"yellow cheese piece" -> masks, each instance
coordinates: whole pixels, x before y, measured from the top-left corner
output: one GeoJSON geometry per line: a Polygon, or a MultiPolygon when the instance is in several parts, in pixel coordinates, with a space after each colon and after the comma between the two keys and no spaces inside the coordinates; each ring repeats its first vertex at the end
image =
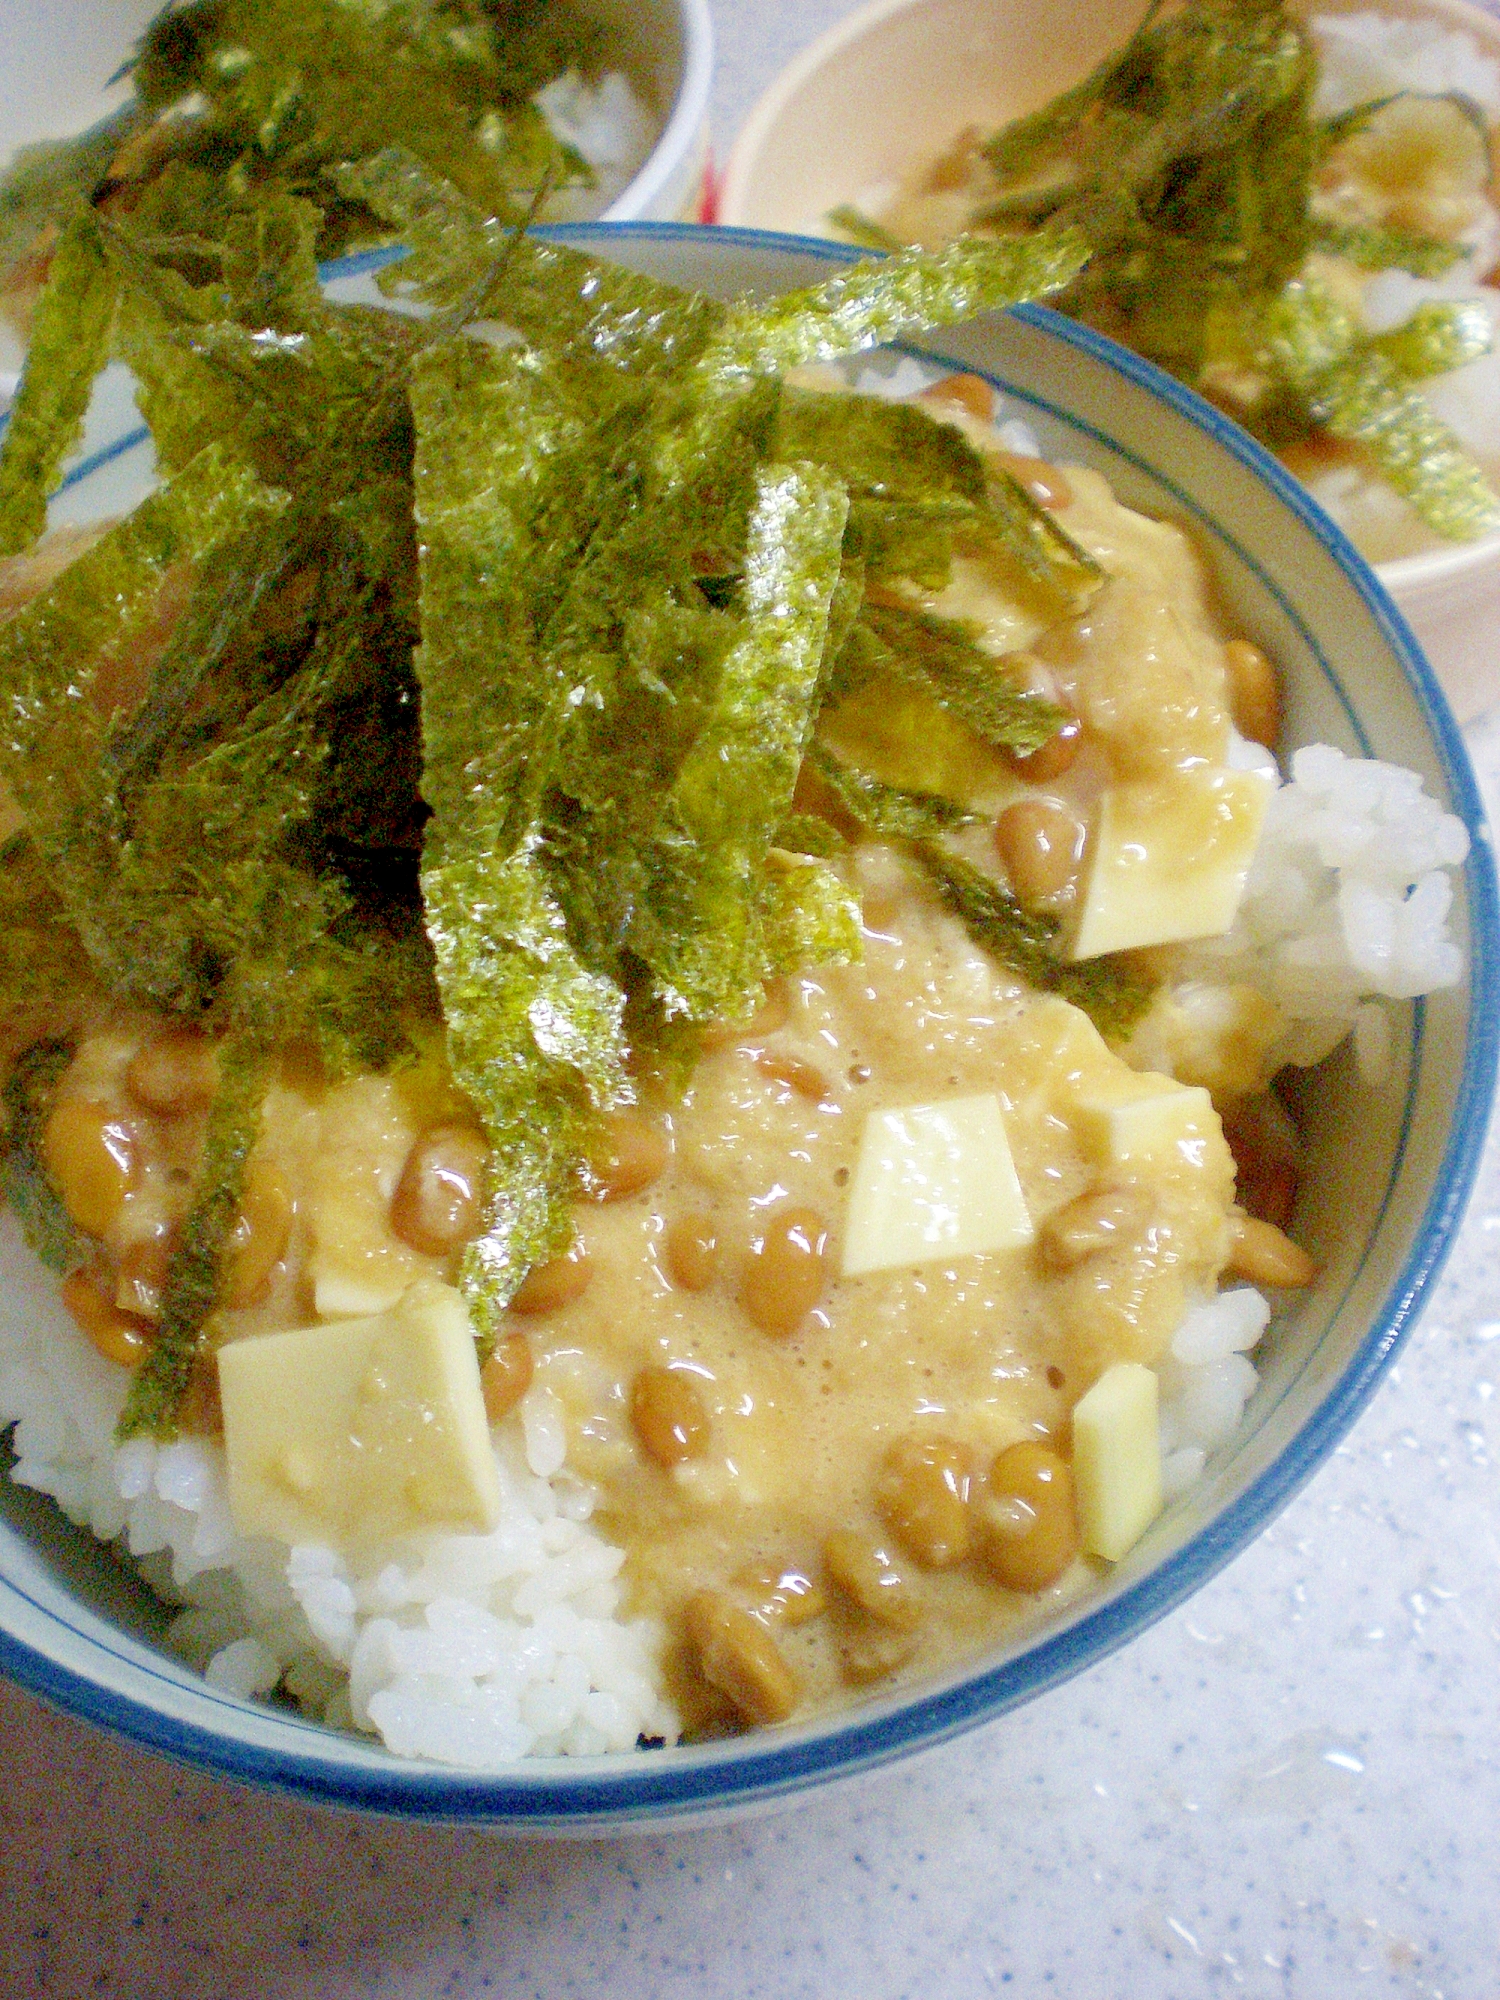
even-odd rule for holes
{"type": "Polygon", "coordinates": [[[1085,1551],[1115,1562],[1125,1555],[1161,1511],[1163,1500],[1160,1465],[1157,1378],[1153,1371],[1136,1362],[1121,1362],[1109,1368],[1075,1406],[1072,1414],[1073,1466],[1081,1542],[1085,1551]]]}
{"type": "Polygon", "coordinates": [[[396,1238],[390,1225],[391,1201],[418,1129],[398,1081],[390,1076],[356,1076],[330,1091],[320,1107],[318,1169],[300,1205],[310,1238],[305,1270],[312,1286],[314,1310],[320,1320],[369,1317],[391,1311],[412,1283],[440,1275],[442,1267],[396,1238]]]}
{"type": "Polygon", "coordinates": [[[1178,772],[1163,780],[1114,786],[1103,791],[1085,868],[1079,916],[1070,954],[1077,961],[1116,951],[1221,934],[1229,929],[1239,906],[1273,786],[1262,773],[1209,766],[1178,772]]]}
{"type": "Polygon", "coordinates": [[[1034,1233],[1016,1173],[997,1097],[990,1094],[870,1114],[864,1128],[847,1214],[843,1255],[845,1276],[902,1267],[979,1252],[1006,1250],[1030,1244],[1034,1233]]]}
{"type": "Polygon", "coordinates": [[[1130,1081],[1149,1087],[1103,1101],[1093,1098],[1080,1099],[1072,1109],[1072,1122],[1081,1147],[1102,1164],[1124,1166],[1162,1160],[1175,1152],[1187,1164],[1203,1164],[1209,1143],[1222,1132],[1209,1092],[1201,1087],[1180,1085],[1165,1077],[1139,1076],[1130,1081]]]}
{"type": "Polygon", "coordinates": [[[234,1341],[218,1352],[231,1511],[239,1531],[291,1543],[372,1540],[438,1526],[489,1532],[499,1520],[499,1492],[470,1319],[459,1292],[431,1280],[412,1285],[389,1313],[234,1341]]]}

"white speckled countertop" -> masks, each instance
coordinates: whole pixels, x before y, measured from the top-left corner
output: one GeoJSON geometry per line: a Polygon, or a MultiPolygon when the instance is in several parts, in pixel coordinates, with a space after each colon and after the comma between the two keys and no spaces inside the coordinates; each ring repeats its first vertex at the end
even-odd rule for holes
{"type": "MultiPolygon", "coordinates": [[[[610,1995],[615,2000],[979,2000],[992,1994],[1179,2000],[1229,1993],[1303,2000],[1497,2000],[1500,1979],[1500,1140],[1495,1141],[1448,1273],[1394,1372],[1344,1447],[1270,1531],[1186,1608],[1091,1673],[958,1744],[775,1817],[715,1831],[590,1846],[539,1845],[328,1816],[198,1777],[104,1738],[0,1683],[0,1996],[139,2000],[452,2000],[610,1995]]],[[[717,0],[720,58],[714,129],[727,136],[787,55],[848,9],[838,0],[717,0]]],[[[1469,733],[1492,813],[1500,806],[1500,721],[1469,733]]]]}

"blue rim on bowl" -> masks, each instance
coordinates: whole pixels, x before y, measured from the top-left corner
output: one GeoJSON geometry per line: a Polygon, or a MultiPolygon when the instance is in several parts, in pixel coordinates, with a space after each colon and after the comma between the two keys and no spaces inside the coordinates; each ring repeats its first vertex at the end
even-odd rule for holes
{"type": "MultiPolygon", "coordinates": [[[[1298,608],[1298,597],[1221,516],[1110,430],[1111,412],[1133,391],[1165,410],[1241,474],[1244,492],[1267,491],[1308,540],[1286,544],[1287,566],[1321,566],[1327,596],[1338,588],[1401,671],[1400,703],[1426,737],[1405,747],[1425,754],[1447,804],[1466,822],[1473,844],[1464,876],[1470,973],[1460,1061],[1449,1015],[1435,1036],[1433,1006],[1413,1004],[1405,1103],[1391,1112],[1384,1186],[1370,1191],[1369,1233],[1337,1276],[1340,1293],[1292,1373],[1214,1463],[1218,1478],[1242,1480],[1230,1501],[1151,1567],[1124,1565],[1119,1583],[1008,1657],[805,1725],[704,1746],[602,1760],[539,1760],[485,1776],[395,1759],[365,1740],[220,1694],[130,1636],[75,1626],[7,1576],[0,1586],[0,1671],[62,1708],[142,1744],[218,1773],[342,1807],[526,1831],[590,1833],[686,1819],[781,1798],[817,1781],[868,1769],[1004,1713],[1101,1659],[1185,1599],[1248,1544],[1325,1459],[1365,1405],[1407,1334],[1448,1253],[1479,1163],[1500,1054],[1500,911],[1490,838],[1458,728],[1406,625],[1363,560],[1276,460],[1187,388],[1110,341],[1041,307],[1011,315],[1014,333],[1064,350],[1066,377],[1090,373],[1110,391],[1084,415],[977,362],[964,345],[996,336],[953,331],[911,351],[990,376],[1011,402],[1095,445],[1128,480],[1132,469],[1237,567],[1324,679],[1325,709],[1360,754],[1379,753],[1365,716],[1298,608]],[[1288,1399],[1318,1361],[1320,1346],[1346,1308],[1364,1329],[1299,1418],[1288,1399]],[[1450,1066],[1451,1124],[1415,1158],[1408,1150],[1430,1064],[1450,1066]],[[1399,1240],[1383,1277],[1371,1263],[1380,1230],[1399,1240]],[[1283,1434],[1264,1463],[1266,1438],[1279,1416],[1283,1434]]],[[[562,226],[542,233],[575,246],[725,267],[750,259],[778,264],[778,277],[804,281],[859,254],[831,242],[750,231],[640,222],[562,226]]],[[[148,442],[139,430],[117,437],[71,473],[68,486],[148,442]]],[[[380,252],[329,267],[328,280],[357,278],[399,253],[380,252]]]]}

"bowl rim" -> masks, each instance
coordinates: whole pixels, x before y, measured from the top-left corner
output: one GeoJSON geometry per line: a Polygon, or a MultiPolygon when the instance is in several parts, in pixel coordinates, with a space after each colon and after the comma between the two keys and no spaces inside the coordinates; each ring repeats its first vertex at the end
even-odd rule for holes
{"type": "Polygon", "coordinates": [[[682,60],[675,99],[649,155],[634,178],[596,221],[613,224],[642,219],[642,212],[660,197],[673,177],[706,134],[714,75],[715,33],[708,0],[674,0],[682,30],[682,60]]]}
{"type": "MultiPolygon", "coordinates": [[[[900,14],[920,12],[935,0],[869,0],[828,28],[775,74],[738,129],[715,189],[715,217],[724,227],[753,228],[758,226],[744,215],[750,184],[777,121],[811,78],[869,33],[900,14]]],[[[1398,597],[1434,592],[1500,561],[1500,529],[1469,542],[1453,543],[1370,564],[1388,592],[1398,597]]],[[[1442,16],[1451,27],[1477,33],[1500,60],[1500,17],[1471,0],[1423,0],[1409,11],[1442,16]]],[[[1332,0],[1334,12],[1357,12],[1361,0],[1332,0]]]]}
{"type": "MultiPolygon", "coordinates": [[[[1457,724],[1408,627],[1368,565],[1280,463],[1193,391],[1116,343],[1045,307],[1024,306],[1020,318],[1150,392],[1270,486],[1341,571],[1376,623],[1418,703],[1453,809],[1467,823],[1473,844],[1463,873],[1470,926],[1467,1043],[1443,1155],[1405,1253],[1367,1330],[1323,1399],[1221,1518],[1208,1523],[1153,1570],[1019,1653],[931,1690],[904,1689],[886,1703],[842,1711],[791,1736],[773,1732],[646,1756],[519,1761],[511,1770],[480,1774],[386,1756],[361,1743],[365,1761],[340,1762],[338,1733],[291,1715],[270,1717],[278,1742],[262,1743],[161,1708],[64,1664],[8,1632],[0,1633],[0,1671],[56,1706],[129,1740],[215,1774],[331,1806],[518,1833],[605,1834],[773,1803],[813,1782],[867,1771],[997,1717],[1100,1661],[1174,1608],[1227,1564],[1314,1473],[1368,1402],[1407,1336],[1452,1246],[1479,1165],[1500,1057],[1500,894],[1483,806],[1457,724]],[[295,1736],[315,1737],[322,1755],[297,1749],[295,1736]]],[[[539,234],[559,243],[686,242],[795,254],[836,268],[858,260],[858,250],[823,239],[679,222],[598,222],[551,226],[539,234]]],[[[268,1715],[200,1683],[189,1691],[194,1707],[268,1715]]],[[[401,253],[385,250],[338,261],[325,277],[356,276],[401,253]]],[[[88,1652],[126,1659],[87,1635],[77,1635],[88,1652]]],[[[1426,1011],[1417,1001],[1414,1032],[1419,1047],[1426,1011]]],[[[164,1671],[159,1678],[182,1697],[183,1682],[164,1671]]]]}

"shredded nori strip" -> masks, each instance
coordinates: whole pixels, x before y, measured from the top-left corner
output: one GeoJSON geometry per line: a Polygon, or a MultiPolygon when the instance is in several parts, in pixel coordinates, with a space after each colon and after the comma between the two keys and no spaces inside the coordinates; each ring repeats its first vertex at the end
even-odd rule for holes
{"type": "Polygon", "coordinates": [[[79,441],[94,379],[104,365],[113,328],[118,288],[93,217],[85,213],[69,224],[52,258],[51,277],[36,312],[28,354],[0,451],[0,555],[17,553],[34,542],[46,526],[46,501],[64,461],[79,441]]]}
{"type": "Polygon", "coordinates": [[[1406,321],[1384,333],[1369,337],[1369,349],[1387,357],[1410,382],[1449,372],[1489,352],[1493,336],[1488,308],[1482,300],[1466,300],[1447,305],[1430,302],[1416,308],[1406,321]]]}
{"type": "Polygon", "coordinates": [[[905,246],[899,237],[849,204],[841,204],[829,211],[828,219],[850,240],[861,247],[885,254],[898,254],[905,246]]]}
{"type": "Polygon", "coordinates": [[[983,244],[963,238],[938,251],[908,250],[889,260],[863,262],[820,286],[793,292],[766,303],[744,303],[730,310],[696,366],[709,379],[748,374],[778,374],[795,367],[831,361],[1058,291],[1079,273],[1091,254],[1086,237],[1075,228],[1045,229],[1028,239],[983,244]]]}
{"type": "Polygon", "coordinates": [[[0,1144],[0,1196],[15,1213],[27,1244],[49,1269],[64,1276],[87,1258],[89,1245],[69,1216],[46,1171],[42,1151],[43,1136],[55,1099],[57,1086],[74,1058],[75,1046],[71,1041],[50,1037],[32,1044],[18,1056],[3,1084],[5,1131],[0,1144]]]}
{"type": "Polygon", "coordinates": [[[673,788],[661,831],[653,843],[647,885],[631,934],[632,947],[652,968],[668,1013],[739,1018],[753,1009],[768,965],[755,892],[765,855],[790,805],[801,760],[811,736],[823,648],[847,512],[847,494],[835,479],[810,466],[771,466],[761,471],[748,525],[746,556],[746,631],[723,665],[717,701],[673,788]]]}
{"type": "Polygon", "coordinates": [[[922,841],[974,822],[976,816],[958,802],[935,793],[920,792],[886,784],[871,775],[846,766],[822,745],[814,745],[809,759],[818,777],[828,786],[841,806],[870,834],[883,839],[922,841]]]}
{"type": "Polygon", "coordinates": [[[1026,912],[1002,884],[968,861],[950,853],[929,839],[912,843],[912,852],[946,906],[959,917],[975,941],[1033,986],[1055,994],[1083,1009],[1106,1037],[1121,1038],[1148,1006],[1156,983],[1139,970],[1128,954],[1108,955],[1076,963],[1064,961],[1055,953],[1060,927],[1055,919],[1026,912]]]}
{"type": "Polygon", "coordinates": [[[1341,225],[1315,217],[1311,232],[1315,247],[1372,272],[1397,268],[1419,278],[1435,280],[1465,258],[1465,247],[1458,242],[1375,225],[1341,225]]]}
{"type": "Polygon", "coordinates": [[[91,971],[83,946],[56,893],[52,874],[28,836],[20,833],[0,848],[0,1021],[54,1025],[66,1019],[88,990],[91,971]]]}
{"type": "Polygon", "coordinates": [[[1003,659],[981,650],[968,627],[918,607],[865,602],[836,667],[836,693],[852,689],[880,673],[921,691],[993,747],[1024,755],[1035,751],[1054,736],[1067,718],[1063,709],[1019,684],[1003,659]]]}
{"type": "MultiPolygon", "coordinates": [[[[1267,318],[1268,345],[1285,381],[1317,422],[1333,436],[1362,447],[1394,489],[1413,504],[1430,526],[1452,539],[1463,540],[1500,528],[1500,499],[1462,445],[1409,382],[1388,348],[1360,334],[1352,317],[1321,286],[1300,281],[1288,285],[1267,318]]],[[[1434,339],[1431,319],[1416,337],[1426,345],[1434,339]]]]}
{"type": "Polygon", "coordinates": [[[252,1042],[219,1045],[220,1088],[211,1108],[193,1202],[183,1224],[164,1285],[160,1318],[147,1356],[135,1371],[117,1429],[119,1439],[150,1435],[165,1440],[177,1435],[177,1414],[204,1344],[206,1324],[218,1300],[224,1254],[237,1221],[247,1162],[257,1136],[266,1080],[266,1052],[252,1042]]]}

